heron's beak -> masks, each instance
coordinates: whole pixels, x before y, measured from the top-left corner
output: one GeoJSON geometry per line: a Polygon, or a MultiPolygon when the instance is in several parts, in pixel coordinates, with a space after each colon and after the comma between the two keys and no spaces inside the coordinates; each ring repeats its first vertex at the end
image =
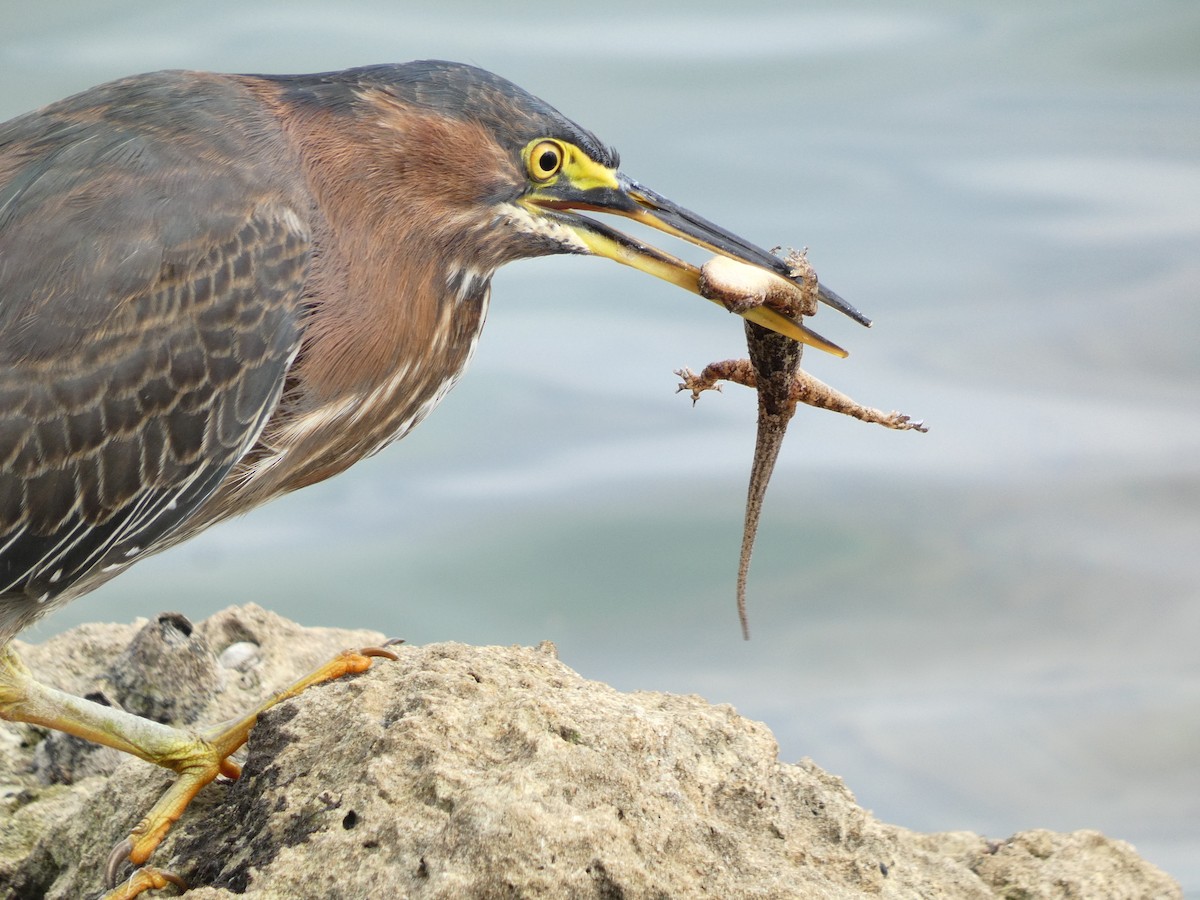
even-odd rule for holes
{"type": "MultiPolygon", "coordinates": [[[[563,178],[524,197],[524,204],[541,212],[585,210],[620,215],[738,261],[770,271],[796,283],[786,262],[617,172],[598,167],[583,187],[580,180],[563,178]]],[[[700,268],[588,217],[572,214],[560,214],[555,217],[570,229],[591,253],[615,260],[699,294],[700,268]]],[[[799,323],[768,307],[757,307],[741,313],[745,318],[788,337],[842,357],[848,352],[799,323]]],[[[818,299],[869,327],[871,321],[832,291],[819,285],[818,299]]]]}

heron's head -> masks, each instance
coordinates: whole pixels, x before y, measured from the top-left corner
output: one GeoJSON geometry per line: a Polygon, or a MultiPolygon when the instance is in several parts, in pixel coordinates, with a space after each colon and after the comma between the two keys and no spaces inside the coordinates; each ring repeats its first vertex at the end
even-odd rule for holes
{"type": "MultiPolygon", "coordinates": [[[[291,102],[346,107],[357,118],[375,116],[381,141],[394,140],[396,168],[402,170],[408,231],[451,225],[458,238],[457,260],[470,252],[480,269],[490,269],[509,260],[558,253],[588,254],[607,257],[699,294],[699,268],[673,255],[636,239],[583,212],[621,216],[729,258],[791,278],[787,262],[682,207],[621,172],[616,151],[542,101],[501,77],[468,65],[436,61],[421,62],[367,67],[294,81],[289,90],[291,102]]],[[[802,325],[770,309],[758,308],[740,313],[749,319],[802,342],[842,356],[846,352],[802,325]]],[[[870,321],[836,294],[820,286],[819,299],[866,325],[870,321]]]]}

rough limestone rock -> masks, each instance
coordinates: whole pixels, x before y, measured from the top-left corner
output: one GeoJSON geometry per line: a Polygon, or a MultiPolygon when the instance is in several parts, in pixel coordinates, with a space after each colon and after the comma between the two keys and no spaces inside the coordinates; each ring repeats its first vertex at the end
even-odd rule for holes
{"type": "MultiPolygon", "coordinates": [[[[399,649],[399,662],[378,661],[368,673],[321,686],[275,708],[255,727],[240,781],[212,784],[200,796],[154,858],[192,884],[191,900],[330,898],[1014,898],[1180,898],[1179,886],[1124,844],[1094,832],[1025,832],[1000,842],[965,833],[923,835],[879,822],[859,807],[843,783],[808,761],[782,764],[768,729],[697,697],[649,693],[624,694],[585,679],[557,660],[552,646],[500,648],[443,644],[399,649]]],[[[232,717],[345,647],[378,643],[380,634],[302,628],[252,605],[227,610],[194,627],[177,613],[129,626],[88,625],[21,652],[36,673],[65,689],[137,708],[152,716],[210,723],[232,717]]],[[[0,723],[0,897],[91,898],[100,893],[103,860],[168,783],[169,774],[139,761],[26,726],[0,723]]]]}

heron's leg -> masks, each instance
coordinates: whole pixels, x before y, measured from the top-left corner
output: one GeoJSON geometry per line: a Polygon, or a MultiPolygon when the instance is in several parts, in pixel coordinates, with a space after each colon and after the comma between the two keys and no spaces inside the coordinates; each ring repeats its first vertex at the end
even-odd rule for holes
{"type": "MultiPolygon", "coordinates": [[[[71,695],[37,682],[10,646],[0,647],[0,718],[48,727],[121,750],[176,772],[179,776],[132,832],[111,854],[106,874],[112,885],[116,871],[126,859],[138,866],[146,861],[198,792],[220,774],[237,778],[241,768],[228,757],[243,745],[259,716],[277,703],[296,696],[309,687],[347,675],[366,671],[374,657],[397,658],[390,650],[375,648],[347,651],[275,695],[234,723],[203,731],[176,728],[71,695]]],[[[151,888],[164,886],[158,879],[178,883],[174,877],[156,871],[127,883],[105,899],[129,898],[151,888]]]]}
{"type": "Polygon", "coordinates": [[[64,732],[97,743],[103,744],[170,768],[169,759],[182,743],[196,743],[197,739],[182,730],[134,715],[125,711],[71,695],[38,682],[10,646],[0,647],[0,719],[37,725],[64,732]]]}

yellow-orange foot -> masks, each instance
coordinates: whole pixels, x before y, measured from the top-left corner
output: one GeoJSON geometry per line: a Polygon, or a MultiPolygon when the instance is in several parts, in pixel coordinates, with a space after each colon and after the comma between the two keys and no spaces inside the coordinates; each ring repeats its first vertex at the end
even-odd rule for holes
{"type": "Polygon", "coordinates": [[[163,888],[173,885],[186,892],[188,885],[181,879],[171,873],[149,866],[137,870],[124,882],[104,895],[100,900],[132,900],[146,891],[163,888]]]}
{"type": "MultiPolygon", "coordinates": [[[[142,867],[199,791],[220,775],[237,779],[241,768],[228,757],[244,744],[259,715],[282,701],[296,696],[312,686],[367,670],[375,658],[398,659],[391,650],[376,647],[346,651],[258,706],[242,719],[207,731],[185,730],[168,726],[50,688],[36,681],[9,646],[0,646],[0,718],[43,726],[122,750],[178,773],[175,781],[126,839],[114,847],[105,872],[111,889],[125,861],[142,867]]],[[[171,885],[186,887],[181,879],[156,868],[138,869],[132,877],[106,895],[104,900],[129,900],[146,891],[171,885]]]]}

